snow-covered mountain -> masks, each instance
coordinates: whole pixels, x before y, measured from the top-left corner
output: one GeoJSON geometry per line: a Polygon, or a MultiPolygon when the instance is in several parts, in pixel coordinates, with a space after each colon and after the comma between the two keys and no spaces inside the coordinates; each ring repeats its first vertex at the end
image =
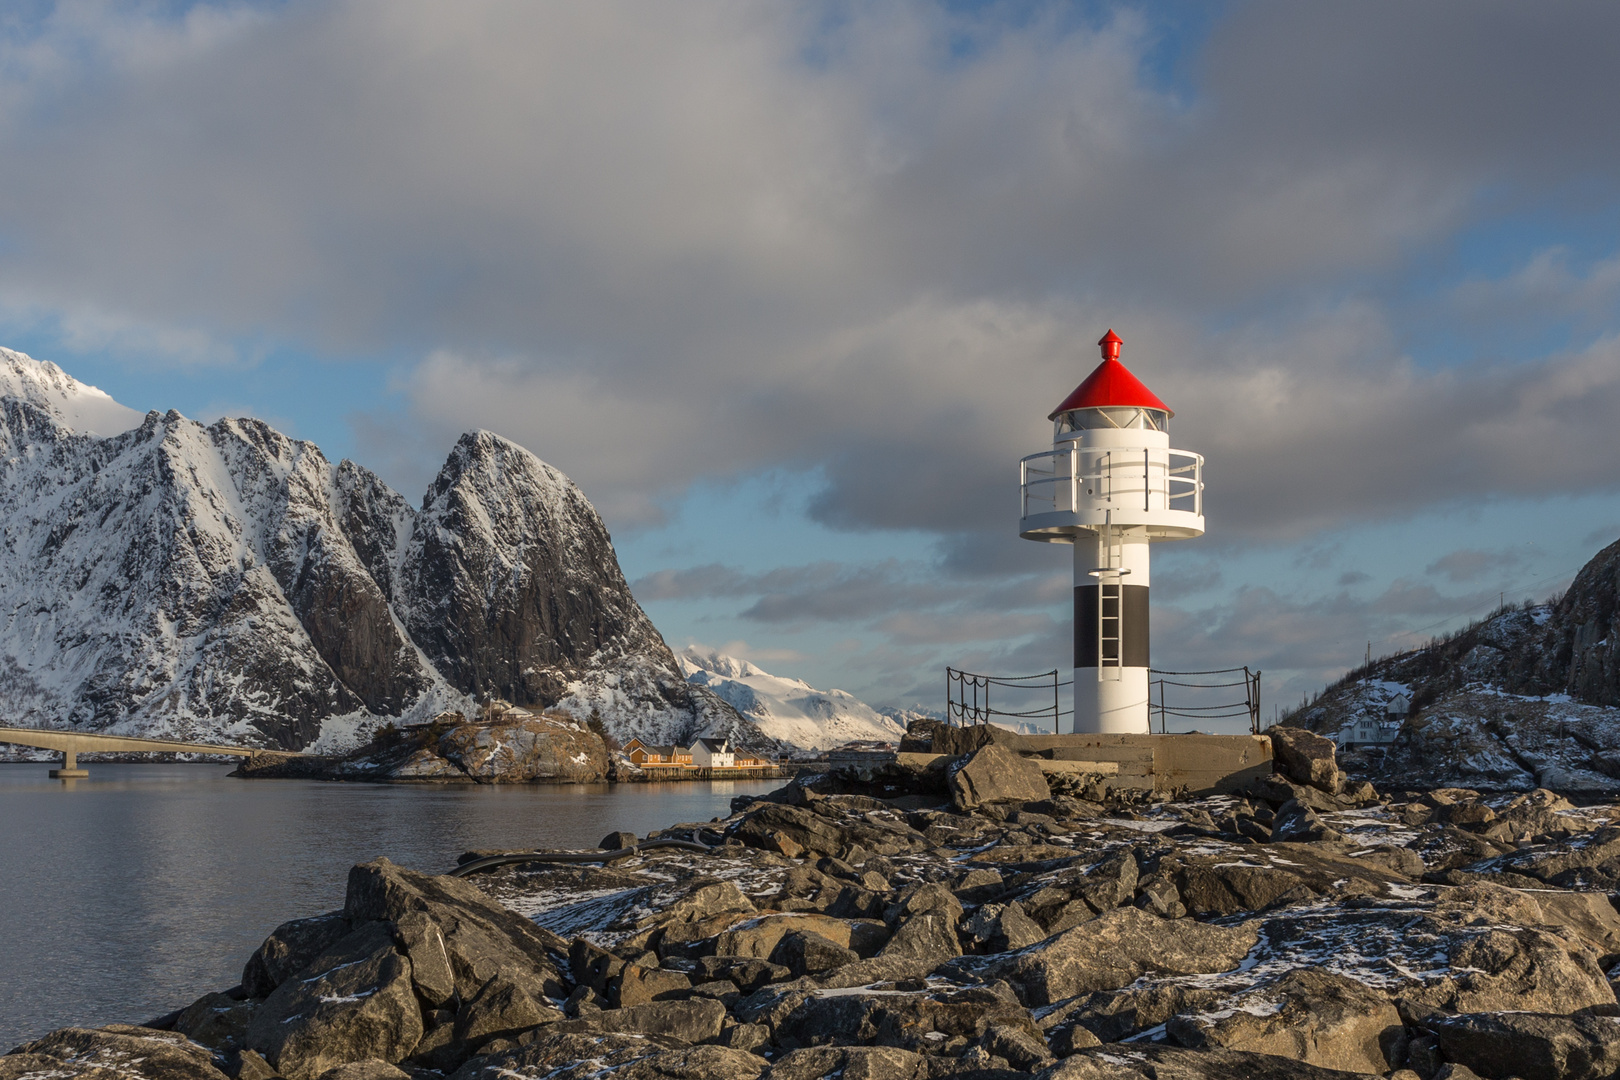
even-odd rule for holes
{"type": "Polygon", "coordinates": [[[332,465],[312,443],[289,439],[256,419],[223,419],[207,427],[175,412],[139,414],[23,353],[0,350],[0,694],[7,722],[302,748],[343,749],[385,717],[409,722],[491,693],[519,704],[561,707],[583,718],[596,710],[614,735],[666,742],[720,730],[745,743],[764,741],[755,729],[715,696],[686,682],[674,656],[628,590],[604,524],[570,479],[515,444],[485,431],[462,435],[417,511],[372,473],[348,460],[332,465]]]}
{"type": "Polygon", "coordinates": [[[880,713],[843,690],[818,690],[797,679],[773,675],[745,660],[688,647],[677,655],[689,683],[709,689],[732,706],[770,738],[804,749],[829,749],[854,740],[898,741],[906,726],[880,713]]]}

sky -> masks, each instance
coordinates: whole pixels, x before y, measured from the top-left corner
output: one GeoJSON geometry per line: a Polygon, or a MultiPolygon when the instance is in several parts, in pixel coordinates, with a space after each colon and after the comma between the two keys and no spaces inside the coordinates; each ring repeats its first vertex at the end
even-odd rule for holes
{"type": "Polygon", "coordinates": [[[941,708],[945,665],[1003,674],[1061,668],[1070,652],[1069,552],[1017,538],[1017,459],[1050,446],[1049,412],[1098,362],[1094,342],[1110,327],[1125,339],[1123,361],[1175,410],[1172,445],[1205,454],[1207,535],[1154,549],[1153,660],[1162,669],[1262,668],[1268,714],[1360,664],[1486,615],[1502,601],[1545,600],[1620,530],[1620,297],[1620,6],[1598,3],[822,3],[341,0],[213,3],[16,1],[0,13],[0,343],[54,362],[133,408],[255,417],[371,468],[416,502],[462,430],[496,430],[570,474],[605,517],[632,588],[672,647],[701,644],[881,705],[941,708]]]}

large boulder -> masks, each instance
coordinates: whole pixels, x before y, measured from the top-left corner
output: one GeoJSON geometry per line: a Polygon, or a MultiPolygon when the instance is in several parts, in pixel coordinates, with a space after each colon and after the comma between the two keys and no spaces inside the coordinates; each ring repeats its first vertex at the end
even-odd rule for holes
{"type": "Polygon", "coordinates": [[[604,1011],[592,1022],[600,1031],[669,1037],[687,1043],[704,1043],[719,1035],[727,1014],[725,1006],[716,1000],[699,998],[682,1001],[658,1001],[630,1007],[604,1011]]]}
{"type": "Polygon", "coordinates": [[[1290,727],[1272,727],[1266,733],[1270,738],[1275,762],[1283,773],[1298,783],[1306,784],[1331,794],[1337,794],[1341,787],[1341,775],[1335,757],[1335,745],[1329,740],[1306,729],[1290,727]]]}
{"type": "Polygon", "coordinates": [[[1446,1059],[1467,1066],[1484,1078],[1515,1076],[1525,1080],[1605,1080],[1620,1073],[1620,1024],[1612,1017],[1585,1015],[1555,1015],[1531,1012],[1494,1012],[1432,1017],[1424,1025],[1434,1034],[1446,1059]]]}
{"type": "Polygon", "coordinates": [[[351,927],[341,910],[313,917],[289,921],[278,926],[247,961],[242,976],[242,987],[250,998],[265,998],[280,984],[305,967],[330,946],[350,932],[351,927]]]}
{"type": "Polygon", "coordinates": [[[1167,1025],[1167,1033],[1181,1045],[1194,1048],[1217,1047],[1278,1055],[1330,1068],[1359,1072],[1384,1072],[1401,1064],[1404,1036],[1402,1020],[1388,996],[1351,978],[1303,968],[1288,973],[1282,979],[1222,1002],[1218,1009],[1175,1016],[1167,1025]]]}
{"type": "Polygon", "coordinates": [[[989,804],[1035,802],[1050,799],[1051,792],[1042,770],[1031,760],[1026,759],[996,743],[992,743],[979,749],[950,772],[949,781],[953,802],[959,809],[968,810],[989,804]]]}
{"type": "Polygon", "coordinates": [[[406,938],[406,949],[414,964],[419,961],[433,974],[419,989],[428,1000],[442,993],[443,963],[448,962],[455,993],[463,1002],[473,999],[498,972],[522,981],[533,997],[565,998],[568,992],[562,973],[551,956],[566,949],[562,942],[530,921],[497,904],[470,882],[458,878],[414,872],[380,858],[351,868],[344,914],[353,926],[374,920],[413,925],[412,912],[425,916],[437,933],[428,933],[425,921],[413,921],[420,931],[406,938]]]}
{"type": "Polygon", "coordinates": [[[928,1058],[915,1052],[893,1047],[851,1046],[821,1046],[793,1050],[777,1059],[768,1073],[768,1080],[823,1080],[828,1077],[837,1077],[841,1080],[924,1080],[931,1075],[928,1066],[928,1058]]]}
{"type": "Polygon", "coordinates": [[[1194,1050],[1159,1044],[1131,1044],[1129,1048],[1103,1047],[1093,1051],[1083,1050],[1037,1075],[1037,1080],[1375,1080],[1384,1074],[1340,1071],[1281,1056],[1225,1049],[1194,1050]]]}
{"type": "Polygon", "coordinates": [[[70,1028],[58,1029],[37,1040],[18,1047],[9,1055],[0,1058],[0,1076],[8,1080],[52,1080],[73,1077],[85,1080],[227,1080],[208,1049],[186,1040],[185,1035],[114,1023],[98,1029],[70,1028]]]}
{"type": "MultiPolygon", "coordinates": [[[[623,1070],[668,1051],[681,1052],[690,1050],[675,1039],[631,1033],[546,1031],[524,1045],[472,1058],[450,1075],[453,1080],[579,1080],[591,1076],[612,1076],[617,1080],[628,1075],[623,1070]]],[[[747,1071],[729,1073],[713,1056],[705,1055],[704,1064],[713,1071],[707,1080],[752,1080],[747,1071]]],[[[671,1074],[651,1073],[652,1078],[671,1074]]],[[[680,1080],[699,1080],[687,1075],[680,1080]]]]}
{"type": "Polygon", "coordinates": [[[424,1032],[421,1009],[412,986],[410,961],[396,949],[386,924],[372,921],[339,941],[293,978],[284,982],[255,1011],[244,1038],[247,1047],[263,1055],[287,1080],[311,1080],[335,1065],[371,1058],[393,1063],[403,1060],[415,1049],[424,1032]]]}
{"type": "Polygon", "coordinates": [[[850,847],[850,839],[838,825],[808,809],[779,803],[762,803],[742,818],[732,829],[733,837],[745,844],[796,858],[809,854],[838,857],[850,847]]]}
{"type": "Polygon", "coordinates": [[[1116,909],[1018,952],[971,964],[985,977],[1007,979],[1027,1005],[1049,1005],[1087,992],[1122,988],[1148,972],[1176,975],[1217,973],[1234,969],[1258,942],[1258,932],[1251,923],[1236,927],[1213,926],[1185,919],[1167,920],[1135,907],[1116,909]]]}
{"type": "Polygon", "coordinates": [[[906,993],[855,988],[844,994],[809,994],[775,1025],[775,1042],[786,1049],[835,1043],[902,1047],[919,1052],[932,1049],[939,1036],[976,1040],[995,1023],[1041,1038],[1028,1012],[1004,985],[906,993]]]}

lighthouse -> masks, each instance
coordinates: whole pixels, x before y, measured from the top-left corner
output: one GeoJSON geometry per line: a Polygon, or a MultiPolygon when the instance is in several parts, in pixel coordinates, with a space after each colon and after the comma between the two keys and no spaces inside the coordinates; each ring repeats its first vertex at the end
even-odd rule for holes
{"type": "Polygon", "coordinates": [[[1027,540],[1073,545],[1074,566],[1074,733],[1149,733],[1149,621],[1150,547],[1153,542],[1197,537],[1204,533],[1202,455],[1170,448],[1168,422],[1174,413],[1120,362],[1122,339],[1110,329],[1099,342],[1103,361],[1048,417],[1054,424],[1053,449],[1026,456],[1020,463],[1021,503],[1020,535],[1027,540]]]}

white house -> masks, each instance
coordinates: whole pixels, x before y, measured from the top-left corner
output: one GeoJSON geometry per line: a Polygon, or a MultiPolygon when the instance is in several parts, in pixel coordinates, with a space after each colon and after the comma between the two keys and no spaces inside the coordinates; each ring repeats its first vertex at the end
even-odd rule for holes
{"type": "Polygon", "coordinates": [[[719,767],[735,767],[735,755],[728,740],[700,738],[691,745],[692,764],[696,766],[719,767]]]}
{"type": "Polygon", "coordinates": [[[1394,742],[1401,729],[1401,721],[1397,719],[1386,719],[1375,716],[1362,716],[1343,727],[1338,733],[1334,741],[1340,748],[1355,745],[1380,745],[1394,742]]]}

